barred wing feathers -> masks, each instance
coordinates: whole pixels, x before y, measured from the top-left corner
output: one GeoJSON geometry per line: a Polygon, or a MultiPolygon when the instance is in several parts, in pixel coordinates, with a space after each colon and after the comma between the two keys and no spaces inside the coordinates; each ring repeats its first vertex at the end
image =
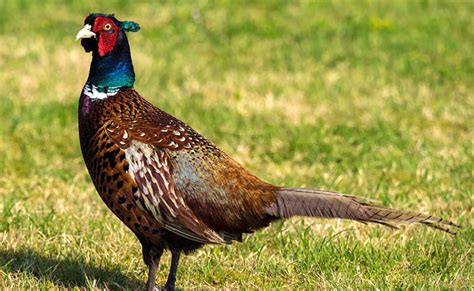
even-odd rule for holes
{"type": "Polygon", "coordinates": [[[168,230],[185,238],[201,243],[222,243],[226,242],[222,236],[208,227],[205,223],[198,219],[191,209],[187,206],[183,198],[175,190],[172,172],[172,167],[165,149],[175,149],[180,147],[176,138],[181,138],[171,131],[167,132],[155,130],[161,132],[154,136],[155,145],[160,139],[166,143],[157,146],[149,143],[150,129],[141,131],[138,125],[129,124],[112,120],[106,128],[107,135],[124,150],[129,164],[129,172],[134,179],[139,189],[137,204],[144,211],[148,212],[168,230]]]}

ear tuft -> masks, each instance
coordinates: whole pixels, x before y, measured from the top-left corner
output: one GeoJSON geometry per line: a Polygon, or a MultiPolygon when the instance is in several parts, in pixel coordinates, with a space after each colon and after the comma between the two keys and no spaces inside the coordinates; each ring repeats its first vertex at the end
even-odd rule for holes
{"type": "Polygon", "coordinates": [[[131,21],[122,21],[120,25],[125,31],[130,32],[136,32],[140,30],[140,27],[138,23],[131,21]]]}

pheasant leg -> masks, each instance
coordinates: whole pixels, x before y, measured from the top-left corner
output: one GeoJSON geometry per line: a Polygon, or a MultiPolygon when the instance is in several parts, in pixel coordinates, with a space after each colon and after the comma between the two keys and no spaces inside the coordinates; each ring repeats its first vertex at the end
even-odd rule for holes
{"type": "Polygon", "coordinates": [[[149,291],[153,291],[157,290],[155,286],[156,278],[156,274],[159,264],[161,256],[163,252],[163,249],[151,248],[143,246],[142,249],[143,254],[143,258],[145,262],[149,267],[149,270],[147,284],[147,290],[149,291]]]}
{"type": "Polygon", "coordinates": [[[176,276],[180,255],[180,251],[172,251],[171,265],[169,274],[164,289],[168,291],[174,291],[175,289],[176,276]]]}

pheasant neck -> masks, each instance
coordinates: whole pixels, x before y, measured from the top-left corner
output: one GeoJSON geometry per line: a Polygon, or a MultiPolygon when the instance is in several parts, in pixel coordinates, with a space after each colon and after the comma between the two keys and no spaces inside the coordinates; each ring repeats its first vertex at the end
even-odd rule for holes
{"type": "Polygon", "coordinates": [[[128,42],[125,36],[120,42],[118,40],[114,49],[107,55],[100,57],[96,50],[93,54],[93,57],[87,82],[84,88],[84,94],[91,96],[89,97],[102,99],[115,94],[119,90],[122,88],[130,88],[134,86],[135,76],[128,42]]]}

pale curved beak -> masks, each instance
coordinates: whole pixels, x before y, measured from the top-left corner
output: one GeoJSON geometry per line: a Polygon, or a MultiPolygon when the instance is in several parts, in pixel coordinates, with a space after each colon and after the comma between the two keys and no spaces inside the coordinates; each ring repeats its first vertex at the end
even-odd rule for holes
{"type": "Polygon", "coordinates": [[[76,41],[82,39],[87,38],[91,38],[96,36],[96,34],[95,33],[91,31],[91,25],[87,24],[77,33],[76,37],[76,41]]]}

